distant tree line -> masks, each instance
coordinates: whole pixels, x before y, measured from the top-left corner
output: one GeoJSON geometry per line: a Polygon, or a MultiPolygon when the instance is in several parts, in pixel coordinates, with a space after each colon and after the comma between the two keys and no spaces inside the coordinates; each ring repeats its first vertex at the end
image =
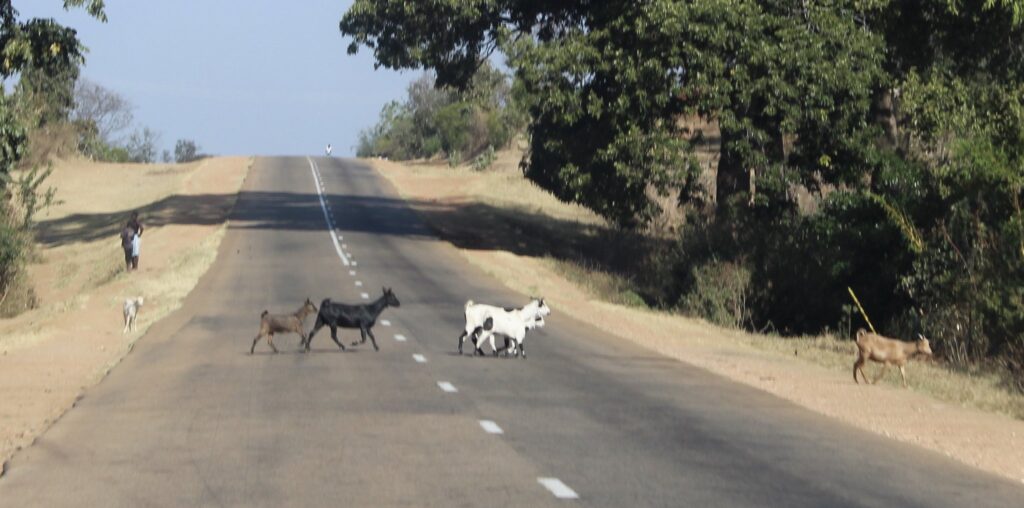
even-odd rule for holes
{"type": "Polygon", "coordinates": [[[356,153],[360,157],[379,156],[402,160],[443,156],[453,164],[505,147],[516,133],[521,131],[526,121],[526,110],[509,77],[485,62],[462,89],[435,86],[434,75],[427,73],[409,85],[406,100],[388,103],[383,109],[377,125],[360,133],[356,153]]]}
{"type": "MultiPolygon", "coordinates": [[[[133,104],[121,94],[80,77],[74,84],[74,97],[70,117],[78,138],[78,152],[97,161],[116,162],[152,163],[158,160],[159,133],[147,127],[133,127],[133,104]]],[[[200,157],[195,140],[181,139],[176,142],[173,160],[167,150],[161,155],[162,162],[190,162],[200,157]]]]}
{"type": "Polygon", "coordinates": [[[669,193],[688,215],[670,252],[658,252],[662,284],[645,289],[648,301],[753,328],[797,334],[866,326],[851,306],[847,287],[856,291],[883,332],[906,336],[918,331],[934,337],[939,353],[958,366],[995,361],[1012,373],[1019,389],[1024,389],[1024,105],[1024,0],[840,0],[822,3],[790,0],[654,0],[631,2],[468,0],[417,2],[356,0],[339,25],[352,40],[350,52],[366,46],[382,67],[432,69],[438,86],[465,90],[493,51],[503,51],[524,93],[528,114],[529,151],[524,161],[526,176],[562,199],[586,205],[625,229],[643,229],[659,216],[669,193]],[[704,179],[694,149],[707,133],[690,127],[694,118],[721,131],[713,178],[704,179]]]}
{"type": "MultiPolygon", "coordinates": [[[[105,162],[152,162],[156,160],[159,134],[147,127],[133,127],[132,104],[121,95],[80,77],[80,67],[84,62],[84,50],[73,28],[63,26],[51,19],[21,19],[11,0],[0,0],[0,212],[0,316],[12,315],[35,305],[35,299],[24,268],[33,248],[34,215],[56,201],[56,190],[44,184],[51,171],[50,157],[81,154],[105,162]],[[16,83],[8,90],[8,82],[16,83]]],[[[97,19],[106,21],[103,0],[63,0],[64,8],[81,8],[97,19]]],[[[193,140],[179,140],[176,154],[182,163],[202,156],[193,140]]],[[[164,161],[169,162],[170,154],[165,151],[164,161]]]]}

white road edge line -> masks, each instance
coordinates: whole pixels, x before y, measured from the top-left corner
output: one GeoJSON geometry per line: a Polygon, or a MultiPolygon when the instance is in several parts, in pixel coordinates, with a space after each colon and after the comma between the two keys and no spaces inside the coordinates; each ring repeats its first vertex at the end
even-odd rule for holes
{"type": "Polygon", "coordinates": [[[556,498],[563,499],[578,499],[579,497],[577,493],[557,478],[539,477],[538,482],[550,491],[556,498]]]}
{"type": "Polygon", "coordinates": [[[403,335],[401,334],[397,334],[393,336],[395,340],[400,342],[404,342],[408,339],[403,335]]]}
{"type": "Polygon", "coordinates": [[[332,220],[329,214],[322,190],[322,183],[319,178],[317,169],[312,159],[307,156],[307,161],[309,162],[312,174],[317,187],[318,196],[327,227],[337,254],[341,260],[344,266],[349,266],[350,262],[341,249],[338,237],[332,220]]]}
{"type": "Polygon", "coordinates": [[[445,392],[450,393],[454,393],[458,392],[457,388],[449,382],[445,381],[440,381],[436,384],[445,392]]]}
{"type": "Polygon", "coordinates": [[[479,423],[482,428],[489,434],[494,434],[498,435],[503,434],[503,430],[494,421],[488,420],[480,420],[479,423]]]}
{"type": "Polygon", "coordinates": [[[420,354],[413,354],[412,356],[417,363],[425,363],[428,361],[427,360],[424,355],[420,354]]]}

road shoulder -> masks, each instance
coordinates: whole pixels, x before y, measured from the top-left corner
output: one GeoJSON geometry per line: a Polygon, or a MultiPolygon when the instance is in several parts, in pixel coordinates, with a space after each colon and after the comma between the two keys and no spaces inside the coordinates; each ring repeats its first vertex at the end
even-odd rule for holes
{"type": "Polygon", "coordinates": [[[28,268],[40,298],[40,307],[10,319],[0,320],[0,370],[6,374],[0,380],[0,463],[31,443],[65,413],[87,389],[101,380],[132,348],[151,326],[178,308],[214,260],[226,228],[226,220],[253,159],[236,157],[207,159],[186,165],[113,165],[74,161],[57,163],[49,184],[56,186],[61,204],[42,217],[39,227],[39,261],[28,268]],[[112,234],[131,210],[139,210],[145,227],[140,270],[125,274],[118,237],[112,234]],[[125,297],[145,296],[135,332],[122,333],[122,307],[125,297]]]}
{"type": "MultiPolygon", "coordinates": [[[[558,313],[564,313],[671,358],[686,362],[793,402],[811,410],[868,431],[946,455],[965,464],[1024,483],[1024,421],[940,401],[925,394],[882,385],[866,386],[853,384],[848,375],[779,352],[767,351],[749,345],[758,337],[732,330],[722,329],[702,321],[599,301],[563,276],[556,265],[542,257],[519,255],[508,251],[455,245],[462,256],[513,290],[527,294],[545,294],[556,314],[549,321],[554,327],[558,313]]],[[[494,176],[427,165],[405,165],[379,160],[366,161],[379,171],[444,239],[447,231],[472,231],[473,226],[449,223],[454,220],[488,220],[487,216],[458,213],[460,208],[471,209],[474,203],[494,201],[480,192],[516,176],[511,174],[494,176]]],[[[535,201],[522,205],[533,211],[542,207],[535,201]]],[[[506,194],[519,197],[523,191],[517,187],[506,194]]],[[[520,241],[528,241],[528,235],[519,235],[520,241]]]]}

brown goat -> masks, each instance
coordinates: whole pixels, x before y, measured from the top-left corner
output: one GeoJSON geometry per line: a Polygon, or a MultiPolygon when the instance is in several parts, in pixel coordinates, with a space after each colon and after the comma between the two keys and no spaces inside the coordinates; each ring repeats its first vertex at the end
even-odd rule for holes
{"type": "Polygon", "coordinates": [[[301,343],[305,343],[306,335],[303,330],[303,321],[309,314],[316,313],[318,310],[308,297],[301,308],[292,314],[271,314],[265,309],[261,315],[260,331],[253,341],[250,354],[253,354],[255,346],[262,337],[266,336],[268,343],[275,353],[279,353],[273,343],[272,338],[275,333],[283,333],[287,332],[296,333],[300,335],[302,339],[301,343]]]}
{"type": "Polygon", "coordinates": [[[906,342],[885,337],[860,328],[856,335],[856,343],[858,350],[858,357],[853,366],[854,381],[859,384],[857,376],[858,369],[865,381],[874,385],[885,373],[890,364],[898,366],[902,379],[905,388],[907,384],[904,367],[908,359],[919,354],[932,355],[928,339],[922,335],[918,335],[919,339],[913,342],[906,342]],[[867,359],[884,364],[882,369],[874,379],[870,381],[864,371],[863,367],[867,359]]]}

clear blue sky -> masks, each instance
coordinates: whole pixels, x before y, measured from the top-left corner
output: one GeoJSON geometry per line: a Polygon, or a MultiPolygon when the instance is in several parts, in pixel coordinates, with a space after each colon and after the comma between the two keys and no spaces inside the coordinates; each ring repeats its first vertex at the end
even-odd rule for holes
{"type": "Polygon", "coordinates": [[[79,38],[90,49],[81,75],[128,98],[135,107],[135,123],[159,131],[161,149],[171,149],[178,138],[193,138],[207,154],[298,154],[321,153],[326,142],[333,143],[336,155],[353,154],[358,131],[374,123],[383,104],[404,96],[406,85],[421,72],[374,71],[372,55],[364,49],[354,56],[346,55],[348,40],[338,31],[338,22],[351,3],[347,0],[306,0],[294,2],[272,0],[107,0],[107,24],[89,17],[81,10],[63,11],[61,0],[13,0],[22,20],[31,17],[51,17],[78,30],[79,38]]]}

